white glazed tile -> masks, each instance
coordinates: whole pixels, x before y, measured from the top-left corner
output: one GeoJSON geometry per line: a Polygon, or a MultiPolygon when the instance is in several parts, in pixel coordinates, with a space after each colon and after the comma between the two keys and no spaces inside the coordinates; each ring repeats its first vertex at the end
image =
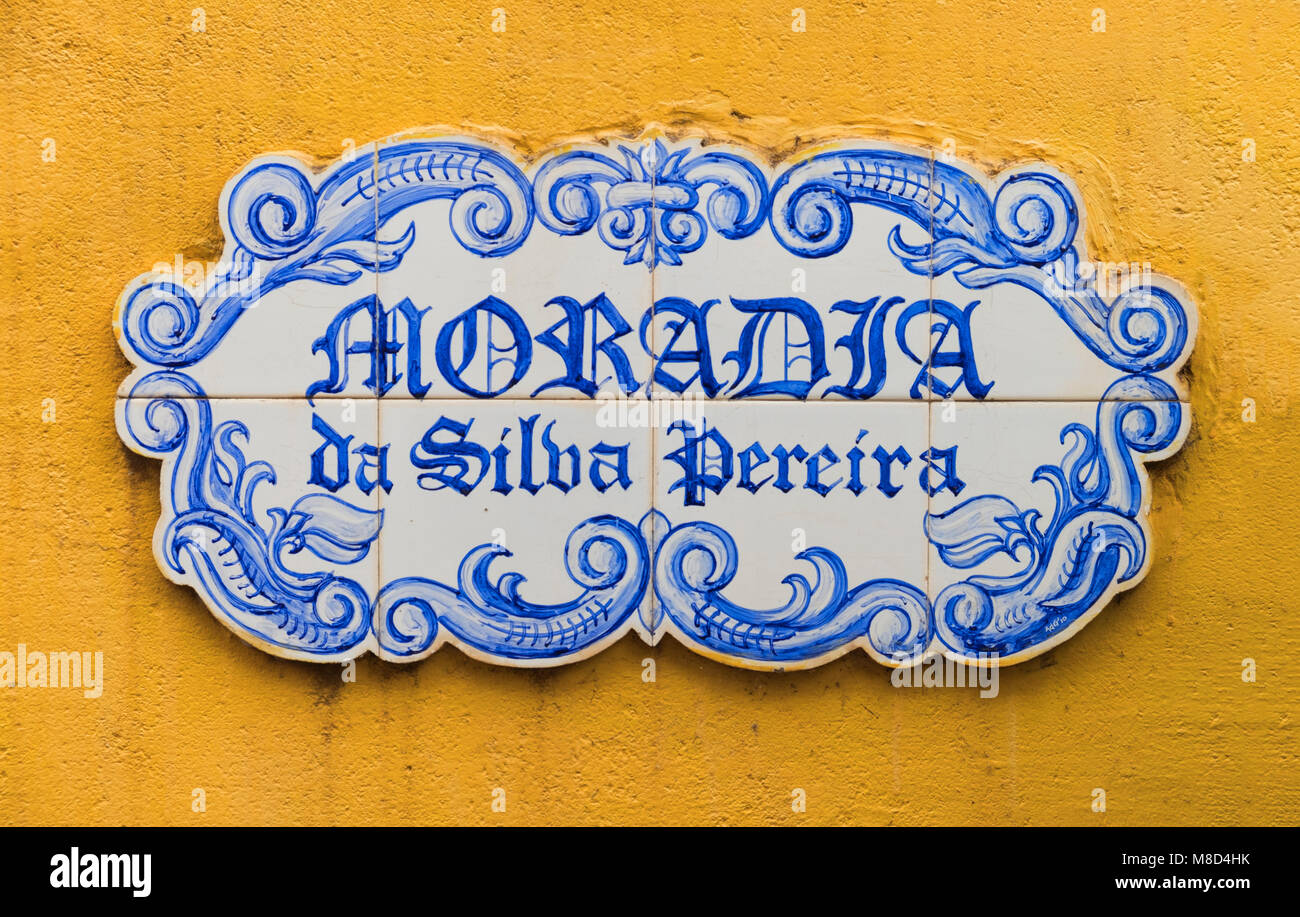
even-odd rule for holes
{"type": "MultiPolygon", "coordinates": [[[[491,397],[589,400],[596,391],[646,391],[651,361],[639,341],[639,322],[651,305],[651,274],[645,263],[624,263],[630,254],[604,241],[618,231],[561,220],[583,210],[582,191],[561,183],[553,196],[543,190],[536,168],[529,169],[516,155],[476,140],[450,137],[398,137],[381,144],[377,169],[382,243],[395,243],[413,231],[413,239],[397,265],[378,274],[379,301],[394,315],[396,342],[402,345],[394,360],[406,379],[392,387],[386,398],[454,399],[491,397]],[[411,321],[419,321],[421,379],[412,390],[411,321]],[[408,301],[414,313],[393,312],[408,301]]],[[[548,156],[546,162],[557,169],[557,156],[568,156],[569,171],[590,167],[613,176],[628,167],[619,145],[637,151],[638,143],[625,141],[607,146],[595,145],[548,156]]],[[[600,199],[596,206],[606,213],[609,182],[582,184],[600,199]]],[[[648,217],[649,182],[643,182],[644,216],[648,217]]]]}
{"type": "Polygon", "coordinates": [[[698,653],[757,668],[799,668],[820,663],[859,646],[886,663],[898,653],[910,658],[927,646],[925,599],[926,552],[921,526],[928,499],[917,478],[927,444],[925,403],[797,404],[766,401],[760,404],[716,401],[689,419],[690,429],[657,429],[655,440],[657,633],[671,633],[698,653]],[[874,621],[869,614],[881,607],[908,610],[910,621],[890,610],[874,621]],[[792,597],[791,584],[809,592],[792,597]]]}
{"type": "Polygon", "coordinates": [[[1170,455],[1181,446],[1191,421],[1188,403],[1118,399],[1104,402],[940,403],[931,404],[931,450],[936,468],[927,524],[930,591],[941,649],[957,658],[997,653],[1005,664],[1036,654],[1074,634],[1102,609],[1116,592],[1135,586],[1145,574],[1152,550],[1148,521],[1150,490],[1143,465],[1170,455]]]}
{"type": "MultiPolygon", "coordinates": [[[[210,398],[247,397],[305,398],[313,383],[329,381],[330,360],[323,350],[313,350],[317,341],[327,337],[328,325],[339,311],[374,294],[375,279],[368,271],[355,281],[339,287],[304,280],[265,295],[241,317],[207,357],[180,370],[195,379],[210,398]]],[[[367,373],[359,371],[359,358],[353,357],[353,370],[341,392],[320,392],[312,394],[313,399],[374,397],[363,383],[367,373]]],[[[117,396],[129,397],[135,384],[154,367],[143,367],[124,379],[117,396]]]]}
{"type": "Polygon", "coordinates": [[[896,227],[907,244],[923,246],[929,239],[926,185],[932,162],[914,150],[911,168],[860,164],[835,154],[862,148],[862,144],[840,144],[816,148],[773,168],[748,159],[753,170],[760,172],[772,203],[772,215],[747,234],[729,239],[719,228],[712,212],[729,213],[722,190],[746,187],[747,173],[725,162],[709,164],[709,157],[746,158],[746,151],[692,140],[671,146],[689,152],[680,170],[698,183],[699,203],[695,210],[705,237],[697,250],[681,253],[680,264],[662,256],[655,272],[654,350],[662,358],[668,351],[708,351],[708,358],[690,362],[661,361],[656,371],[655,391],[684,391],[726,400],[925,400],[931,396],[920,375],[927,356],[929,277],[907,270],[888,244],[896,227]],[[915,197],[927,225],[917,225],[898,213],[861,201],[782,194],[800,185],[800,168],[815,168],[818,155],[826,157],[824,173],[850,185],[877,186],[915,197]],[[841,247],[833,251],[837,230],[825,227],[806,238],[776,230],[788,213],[799,227],[822,218],[848,230],[841,247]],[[883,361],[884,377],[872,385],[872,360],[883,361]],[[801,317],[809,306],[819,320],[810,324],[801,317]],[[871,329],[879,316],[881,329],[873,343],[871,329]],[[897,340],[900,319],[907,352],[897,340]],[[843,207],[843,216],[830,217],[837,204],[843,207]],[[710,176],[726,177],[726,182],[701,180],[710,176]],[[791,206],[798,200],[810,201],[805,208],[791,206]]]}
{"type": "Polygon", "coordinates": [[[319,661],[351,658],[374,647],[369,634],[369,610],[378,588],[379,486],[360,486],[358,449],[377,440],[378,412],[374,400],[328,400],[314,407],[299,399],[205,399],[188,397],[186,384],[165,376],[143,382],[138,398],[117,400],[117,425],[124,442],[143,455],[162,459],[162,518],[155,533],[155,555],[161,569],[172,581],[194,586],[216,618],[242,638],[278,656],[319,661]],[[348,450],[345,469],[339,465],[337,448],[315,429],[318,424],[348,450]],[[312,455],[320,450],[319,470],[312,455]]]}
{"type": "MultiPolygon", "coordinates": [[[[968,314],[973,358],[971,366],[936,369],[937,377],[953,389],[949,397],[963,401],[977,400],[1010,402],[1101,399],[1134,400],[1134,396],[1111,386],[1129,373],[1106,362],[1082,340],[1040,295],[1008,281],[978,290],[965,289],[949,275],[935,278],[933,290],[936,303],[968,314]]],[[[1166,400],[1178,400],[1180,387],[1172,383],[1166,400]]],[[[944,348],[956,350],[954,329],[951,344],[944,348]]]]}
{"type": "Polygon", "coordinates": [[[178,259],[136,279],[124,291],[114,316],[114,327],[124,350],[138,365],[119,387],[118,397],[129,397],[140,379],[164,365],[190,375],[208,397],[328,398],[365,396],[368,391],[359,356],[350,357],[351,372],[344,384],[329,391],[329,325],[337,313],[376,294],[376,251],[373,226],[373,149],[368,147],[318,173],[298,157],[286,154],[258,157],[226,183],[218,207],[226,242],[222,257],[212,264],[178,259]]]}
{"type": "Polygon", "coordinates": [[[381,547],[381,568],[386,590],[375,619],[383,656],[398,662],[421,658],[449,642],[478,659],[508,658],[516,665],[552,665],[588,656],[633,629],[644,631],[640,606],[648,588],[649,564],[639,526],[651,508],[649,428],[624,424],[603,405],[569,399],[550,401],[393,400],[381,402],[381,430],[391,458],[392,491],[384,495],[385,525],[381,547]],[[440,624],[433,632],[424,625],[421,601],[437,611],[440,624]],[[579,457],[576,482],[571,447],[579,457]],[[619,473],[620,453],[625,454],[625,473],[619,473]]]}
{"type": "Polygon", "coordinates": [[[1014,166],[992,178],[970,164],[936,161],[935,188],[951,188],[956,205],[935,208],[936,268],[932,282],[936,326],[947,339],[938,343],[936,400],[948,397],[963,401],[1144,400],[1151,393],[1114,382],[1134,372],[1157,376],[1165,386],[1157,397],[1165,401],[1187,397],[1177,374],[1196,332],[1196,313],[1185,290],[1176,282],[1152,273],[1149,263],[1113,264],[1089,260],[1084,240],[1086,227],[1081,195],[1069,177],[1044,164],[1014,166]]]}

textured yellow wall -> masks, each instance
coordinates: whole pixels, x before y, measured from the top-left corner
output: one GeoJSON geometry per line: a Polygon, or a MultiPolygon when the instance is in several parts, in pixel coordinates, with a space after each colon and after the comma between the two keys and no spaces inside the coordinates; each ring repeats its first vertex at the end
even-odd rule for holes
{"type": "Polygon", "coordinates": [[[1300,80],[1300,5],[1286,0],[999,2],[960,0],[598,3],[573,0],[206,2],[206,32],[191,31],[193,1],[166,4],[7,1],[0,58],[2,350],[0,369],[0,648],[103,650],[108,679],[99,700],[60,690],[0,690],[0,822],[9,823],[833,823],[1295,823],[1300,806],[1296,719],[1298,670],[1295,367],[1300,351],[1300,80]],[[528,150],[595,128],[637,130],[646,122],[708,130],[785,155],[801,143],[846,132],[938,146],[945,137],[990,171],[1021,157],[1050,160],[1074,176],[1086,199],[1093,258],[1149,263],[1187,285],[1200,309],[1200,335],[1188,367],[1195,426],[1184,450],[1154,469],[1153,571],[1070,642],[1003,675],[1000,698],[981,701],[972,691],[901,691],[861,652],[802,674],[757,674],[705,661],[670,640],[650,651],[633,637],[582,663],[540,672],[488,667],[449,649],[408,668],[361,659],[356,684],[341,684],[339,668],[276,660],[231,636],[191,592],[164,581],[149,549],[158,509],[158,463],[130,454],[113,431],[113,391],[128,370],[109,325],[122,286],[158,261],[220,257],[217,197],[224,182],[257,153],[293,149],[330,161],[343,150],[419,124],[504,130],[528,150]],[[641,682],[641,659],[658,659],[658,682],[641,682]],[[494,5],[507,9],[505,35],[489,30],[494,5]],[[507,813],[490,812],[492,788],[507,789],[507,813]],[[807,814],[790,811],[793,787],[808,791],[807,814]],[[1258,683],[1241,681],[1243,657],[1258,660],[1258,683]],[[807,10],[807,33],[790,30],[795,3],[807,10]],[[1107,813],[1090,811],[1092,788],[1107,790],[1107,813]],[[191,812],[192,788],[206,789],[207,813],[191,812]],[[1257,402],[1257,423],[1241,422],[1243,398],[1257,402]],[[56,399],[56,423],[41,423],[44,398],[56,399]],[[1258,161],[1242,162],[1243,138],[1254,138],[1258,161]],[[1106,32],[1092,31],[1095,6],[1106,7],[1106,32]],[[42,161],[44,139],[55,141],[56,161],[42,161]]]}

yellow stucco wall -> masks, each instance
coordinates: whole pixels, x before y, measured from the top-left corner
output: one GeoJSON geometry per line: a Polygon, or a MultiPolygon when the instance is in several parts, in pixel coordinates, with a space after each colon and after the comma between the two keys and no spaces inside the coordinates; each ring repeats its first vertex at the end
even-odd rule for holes
{"type": "Polygon", "coordinates": [[[509,0],[402,3],[207,1],[204,33],[191,30],[193,1],[181,3],[5,2],[0,54],[2,367],[0,371],[0,646],[104,651],[107,676],[102,698],[61,690],[0,690],[0,822],[9,823],[893,823],[1295,823],[1300,804],[1296,719],[1298,670],[1295,387],[1300,303],[1300,4],[1284,0],[756,2],[509,0]],[[551,670],[511,670],[475,663],[450,648],[407,668],[362,658],[356,684],[342,684],[338,668],[276,660],[233,637],[190,591],[165,582],[149,549],[158,509],[158,463],[130,454],[113,431],[113,391],[128,369],[109,327],[123,285],[158,261],[220,257],[217,197],[224,182],[257,153],[293,149],[330,161],[343,150],[419,124],[502,130],[527,151],[596,128],[636,131],[647,123],[707,130],[784,155],[806,141],[847,133],[938,146],[946,138],[990,172],[1023,157],[1051,161],[1074,176],[1086,199],[1093,258],[1149,263],[1187,285],[1200,311],[1200,334],[1188,368],[1195,424],[1185,449],[1154,469],[1153,570],[1076,637],[1044,657],[1002,672],[1001,695],[892,689],[886,670],[858,652],[812,672],[753,674],[707,661],[669,640],[651,651],[632,636],[592,660],[551,670]],[[807,10],[807,33],[791,31],[791,7],[807,10]],[[506,33],[491,32],[492,6],[506,8],[506,33]],[[641,659],[657,658],[657,682],[643,684],[641,659]],[[490,811],[492,788],[506,788],[507,812],[490,811]],[[791,812],[794,787],[807,790],[807,813],[791,812]],[[1258,682],[1242,682],[1244,657],[1258,661],[1258,682]],[[206,790],[207,812],[191,812],[193,788],[206,790]],[[1107,812],[1090,810],[1095,787],[1107,790],[1107,812]],[[1257,423],[1242,422],[1243,398],[1256,401],[1257,423]],[[1106,32],[1092,31],[1096,6],[1105,7],[1106,32]],[[1243,139],[1254,139],[1257,161],[1243,162],[1243,139]],[[41,422],[51,397],[57,422],[41,422]]]}

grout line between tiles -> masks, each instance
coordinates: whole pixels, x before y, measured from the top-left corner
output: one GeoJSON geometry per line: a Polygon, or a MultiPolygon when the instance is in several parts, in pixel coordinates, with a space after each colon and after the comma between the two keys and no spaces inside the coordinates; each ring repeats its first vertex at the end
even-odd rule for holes
{"type": "MultiPolygon", "coordinates": [[[[375,545],[375,568],[376,572],[375,589],[371,607],[371,635],[375,642],[375,655],[382,661],[386,661],[380,640],[379,597],[385,583],[383,570],[384,540],[388,532],[384,513],[387,495],[382,486],[377,488],[377,507],[380,511],[380,526],[375,545]]],[[[378,180],[379,155],[385,140],[379,139],[371,152],[372,170],[372,186],[375,190],[374,197],[374,228],[373,232],[374,278],[374,293],[377,303],[382,304],[378,250],[380,229],[380,206],[379,199],[382,192],[378,180]]],[[[383,408],[380,394],[377,388],[374,393],[376,446],[382,447],[384,443],[382,418],[383,408]]],[[[382,319],[381,308],[375,308],[376,323],[382,319]]],[[[377,325],[372,332],[372,341],[379,341],[377,325]]]]}
{"type": "MultiPolygon", "coordinates": [[[[388,404],[458,404],[526,403],[537,404],[599,404],[595,398],[539,398],[498,396],[491,398],[453,397],[379,397],[370,393],[317,395],[311,402],[378,401],[388,404]]],[[[951,399],[958,406],[1005,406],[1029,404],[1081,404],[1178,402],[1189,405],[1190,398],[1133,398],[1113,399],[1081,397],[1045,396],[1008,399],[951,399]]],[[[873,398],[864,400],[842,399],[747,398],[739,399],[707,399],[709,404],[723,405],[759,404],[861,407],[869,405],[924,405],[932,403],[927,399],[873,398]]],[[[201,396],[179,394],[172,397],[176,400],[241,401],[309,401],[303,394],[234,394],[226,395],[207,393],[201,396]]],[[[114,394],[114,400],[149,399],[147,395],[114,394]]],[[[944,404],[946,399],[936,399],[933,403],[944,404]]]]}
{"type": "MultiPolygon", "coordinates": [[[[657,424],[649,429],[649,461],[648,500],[649,528],[648,560],[650,567],[646,594],[643,600],[643,607],[648,609],[650,619],[656,625],[650,632],[650,647],[657,646],[656,634],[659,623],[655,611],[657,600],[655,585],[655,571],[658,533],[655,514],[658,510],[657,475],[659,440],[659,428],[657,424]]],[[[649,280],[650,336],[650,364],[646,384],[650,399],[653,401],[657,348],[656,293],[658,266],[656,249],[649,280]]],[[[657,203],[655,193],[658,171],[657,167],[651,174],[651,223],[653,244],[657,247],[657,235],[654,231],[657,203]]]]}
{"type": "MultiPolygon", "coordinates": [[[[927,488],[925,492],[926,513],[919,522],[921,526],[920,549],[923,553],[923,588],[930,618],[933,621],[933,613],[931,581],[932,577],[932,553],[928,537],[924,537],[924,525],[933,504],[933,496],[927,488]]],[[[930,149],[929,180],[927,192],[927,210],[929,215],[928,238],[933,245],[935,229],[935,208],[934,204],[935,160],[934,150],[930,149]]],[[[934,300],[935,274],[933,262],[927,270],[927,291],[928,311],[926,335],[927,349],[932,336],[931,329],[934,323],[934,300]]],[[[927,386],[926,429],[927,455],[933,448],[933,386],[927,386]]],[[[930,633],[927,648],[936,642],[936,634],[930,633]]],[[[927,354],[927,364],[931,360],[927,354]]]]}

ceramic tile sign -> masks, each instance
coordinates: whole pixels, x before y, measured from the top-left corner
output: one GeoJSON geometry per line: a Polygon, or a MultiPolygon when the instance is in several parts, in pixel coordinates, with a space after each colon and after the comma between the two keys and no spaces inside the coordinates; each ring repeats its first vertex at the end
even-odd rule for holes
{"type": "Polygon", "coordinates": [[[337,662],[370,652],[397,663],[421,659],[449,644],[480,660],[523,667],[582,660],[632,632],[651,645],[668,635],[709,658],[756,669],[808,668],[858,648],[889,667],[937,657],[1004,665],[1030,657],[1069,637],[1145,574],[1151,553],[1147,464],[1179,449],[1190,418],[1178,372],[1195,339],[1195,312],[1183,289],[1143,267],[1116,283],[1086,255],[1081,199],[1070,179],[1047,164],[1016,165],[997,176],[917,150],[867,140],[807,149],[777,165],[761,153],[695,138],[594,139],[527,160],[479,138],[404,134],[318,172],[288,154],[259,158],[228,182],[218,206],[226,247],[217,266],[164,265],[127,285],[113,322],[132,369],[117,397],[117,429],[130,449],[162,459],[161,508],[153,549],[164,575],[195,590],[219,620],[252,644],[286,658],[337,662]]]}

